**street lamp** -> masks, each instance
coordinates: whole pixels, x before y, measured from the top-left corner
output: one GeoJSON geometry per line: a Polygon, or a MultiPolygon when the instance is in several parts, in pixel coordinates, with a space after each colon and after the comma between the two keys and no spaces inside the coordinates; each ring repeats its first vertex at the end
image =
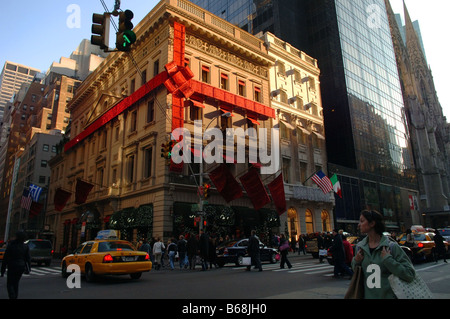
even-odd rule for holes
{"type": "MultiPolygon", "coordinates": [[[[200,198],[199,205],[200,217],[201,219],[199,225],[199,234],[202,229],[203,231],[203,217],[205,213],[204,214],[203,207],[203,199],[201,195],[200,198]]],[[[203,155],[202,155],[199,167],[199,185],[202,186],[204,182],[203,177],[203,155]]],[[[206,126],[205,131],[209,128],[213,121],[220,117],[224,117],[228,118],[232,116],[231,112],[226,112],[222,114],[215,117],[211,119],[210,123],[206,126]]],[[[203,154],[203,144],[202,146],[202,150],[201,154],[203,154]]]]}

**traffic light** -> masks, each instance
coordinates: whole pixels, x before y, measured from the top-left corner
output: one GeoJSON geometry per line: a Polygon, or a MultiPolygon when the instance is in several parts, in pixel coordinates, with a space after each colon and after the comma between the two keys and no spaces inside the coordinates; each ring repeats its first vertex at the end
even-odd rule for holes
{"type": "Polygon", "coordinates": [[[203,195],[204,199],[208,199],[209,197],[209,190],[211,186],[210,184],[206,183],[204,183],[203,188],[203,195]]]}
{"type": "Polygon", "coordinates": [[[105,13],[103,14],[93,14],[92,23],[93,21],[92,28],[92,32],[91,41],[92,45],[97,45],[106,52],[109,50],[109,45],[110,23],[110,13],[105,13]]]}
{"type": "Polygon", "coordinates": [[[168,145],[167,143],[163,143],[161,146],[161,158],[163,158],[167,159],[168,157],[168,145]]]}
{"type": "Polygon", "coordinates": [[[173,150],[174,145],[175,147],[176,142],[172,140],[168,143],[168,159],[171,159],[173,150]]]}
{"type": "Polygon", "coordinates": [[[127,10],[119,13],[119,29],[117,33],[116,42],[116,46],[117,50],[125,52],[129,52],[131,49],[131,45],[136,42],[137,38],[135,33],[132,31],[134,27],[133,23],[130,21],[134,18],[134,14],[131,10],[127,10]]]}

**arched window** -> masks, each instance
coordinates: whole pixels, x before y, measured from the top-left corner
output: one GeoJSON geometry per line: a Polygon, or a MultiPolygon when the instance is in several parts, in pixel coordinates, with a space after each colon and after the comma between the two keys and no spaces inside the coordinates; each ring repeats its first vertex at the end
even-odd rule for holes
{"type": "Polygon", "coordinates": [[[313,217],[312,213],[308,208],[305,213],[305,215],[306,231],[309,235],[309,233],[313,233],[314,231],[313,221],[313,217]]]}
{"type": "Polygon", "coordinates": [[[324,209],[321,213],[322,226],[322,230],[323,232],[327,232],[331,231],[331,226],[329,213],[325,210],[324,209]]]}
{"type": "Polygon", "coordinates": [[[298,215],[296,209],[292,207],[288,209],[288,229],[290,238],[294,237],[297,239],[300,232],[299,227],[298,219],[298,215]]]}

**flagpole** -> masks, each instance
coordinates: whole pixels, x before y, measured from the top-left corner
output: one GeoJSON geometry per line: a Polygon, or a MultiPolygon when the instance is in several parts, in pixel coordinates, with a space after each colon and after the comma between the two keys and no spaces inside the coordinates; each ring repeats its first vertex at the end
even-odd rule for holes
{"type": "Polygon", "coordinates": [[[302,183],[303,185],[310,179],[315,175],[317,174],[317,172],[321,171],[319,170],[317,171],[310,176],[302,183]]]}

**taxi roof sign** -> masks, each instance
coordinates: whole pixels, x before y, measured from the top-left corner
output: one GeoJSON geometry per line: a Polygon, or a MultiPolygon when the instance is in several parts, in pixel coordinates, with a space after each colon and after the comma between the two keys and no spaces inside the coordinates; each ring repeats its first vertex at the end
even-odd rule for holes
{"type": "Polygon", "coordinates": [[[96,239],[116,239],[118,238],[117,233],[115,230],[102,230],[97,233],[96,239]]]}

